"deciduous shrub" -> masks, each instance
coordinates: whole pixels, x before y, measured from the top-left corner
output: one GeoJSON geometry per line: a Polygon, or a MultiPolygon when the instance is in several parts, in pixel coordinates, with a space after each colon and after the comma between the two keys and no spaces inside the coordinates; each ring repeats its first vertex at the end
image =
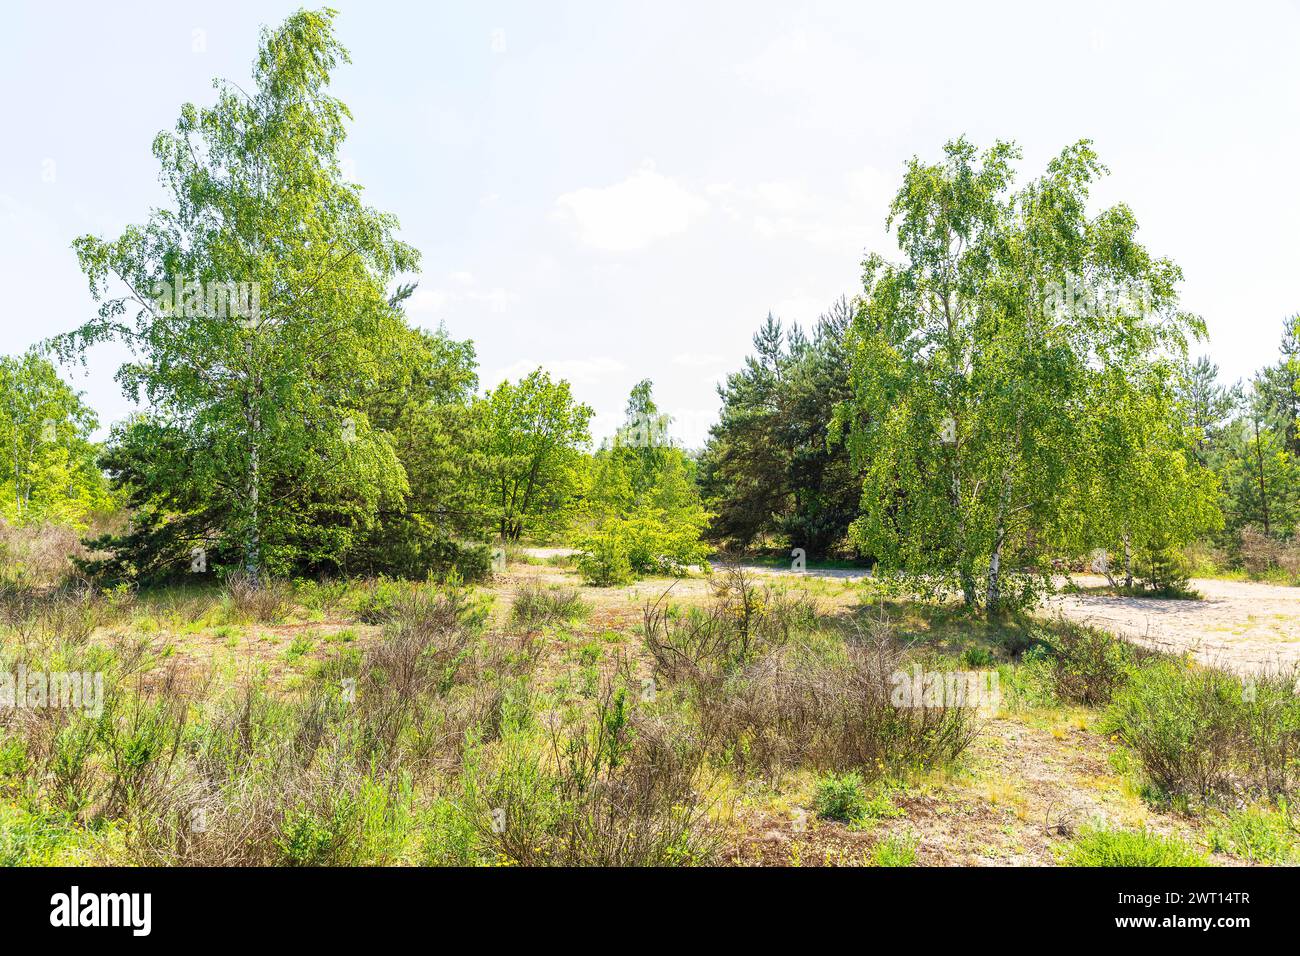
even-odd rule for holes
{"type": "Polygon", "coordinates": [[[588,582],[600,586],[623,583],[634,576],[661,574],[680,576],[688,566],[702,563],[709,555],[709,547],[700,540],[709,516],[700,510],[670,512],[660,508],[641,508],[630,515],[605,519],[596,532],[581,539],[578,546],[583,553],[578,560],[579,570],[588,582]]]}
{"type": "Polygon", "coordinates": [[[1107,704],[1125,681],[1130,667],[1139,653],[1132,644],[1103,631],[1057,617],[1051,628],[1040,632],[1039,639],[1049,650],[1048,661],[1052,687],[1057,699],[1066,703],[1093,706],[1107,704]]]}
{"type": "Polygon", "coordinates": [[[813,802],[814,811],[821,817],[842,822],[852,822],[858,820],[865,814],[867,806],[867,797],[861,776],[855,772],[841,775],[831,773],[825,775],[818,781],[813,802]]]}
{"type": "Polygon", "coordinates": [[[1261,675],[1243,679],[1226,671],[1166,660],[1155,660],[1134,671],[1129,684],[1117,694],[1107,717],[1108,728],[1136,754],[1146,779],[1164,796],[1209,799],[1249,792],[1281,797],[1295,792],[1300,766],[1300,699],[1294,694],[1294,676],[1281,674],[1261,675]]]}
{"type": "Polygon", "coordinates": [[[584,543],[584,550],[577,556],[576,563],[579,573],[587,584],[599,587],[621,586],[628,583],[635,578],[625,542],[621,541],[614,532],[603,532],[587,539],[584,543]]]}

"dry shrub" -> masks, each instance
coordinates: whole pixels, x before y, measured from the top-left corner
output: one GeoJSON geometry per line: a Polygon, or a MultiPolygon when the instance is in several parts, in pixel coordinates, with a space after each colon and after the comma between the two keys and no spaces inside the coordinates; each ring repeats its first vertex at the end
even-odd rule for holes
{"type": "Polygon", "coordinates": [[[901,707],[894,704],[895,677],[909,663],[883,620],[846,643],[836,636],[840,654],[813,653],[800,639],[816,627],[815,607],[806,598],[796,599],[757,586],[745,570],[732,567],[715,585],[711,606],[682,612],[657,602],[645,609],[644,639],[660,673],[684,687],[697,712],[709,750],[743,765],[752,765],[765,772],[798,765],[840,771],[862,768],[872,775],[950,762],[968,746],[976,732],[975,708],[958,706],[901,707]]]}
{"type": "Polygon", "coordinates": [[[576,589],[547,588],[528,582],[517,589],[511,608],[511,624],[530,630],[534,630],[546,624],[579,621],[591,612],[591,605],[584,602],[576,589]]]}
{"type": "Polygon", "coordinates": [[[699,686],[712,684],[761,656],[785,647],[794,635],[810,630],[815,625],[816,607],[806,595],[797,597],[756,585],[753,574],[741,566],[729,566],[711,583],[712,599],[707,609],[690,608],[685,611],[666,603],[667,591],[643,610],[643,638],[659,672],[672,681],[684,681],[699,686]]]}
{"type": "Polygon", "coordinates": [[[79,646],[86,644],[97,628],[116,619],[118,610],[115,600],[97,592],[87,586],[75,583],[49,590],[40,590],[10,583],[0,584],[0,628],[17,638],[22,645],[32,642],[49,647],[63,645],[79,646]]]}
{"type": "Polygon", "coordinates": [[[843,659],[831,659],[799,653],[794,649],[769,653],[742,670],[714,691],[696,695],[701,724],[712,750],[727,755],[740,766],[752,766],[764,772],[803,766],[839,772],[858,770],[870,777],[913,772],[946,764],[957,758],[970,744],[978,731],[977,712],[973,706],[898,706],[893,698],[898,676],[909,662],[889,636],[872,634],[860,642],[847,645],[843,659]]]}
{"type": "Polygon", "coordinates": [[[77,530],[67,525],[39,522],[27,525],[15,525],[0,518],[0,578],[38,588],[52,587],[74,576],[73,558],[85,557],[86,553],[77,530]]]}
{"type": "Polygon", "coordinates": [[[1300,548],[1268,536],[1254,526],[1245,526],[1239,532],[1238,555],[1244,569],[1251,578],[1261,578],[1279,570],[1292,580],[1300,576],[1300,548]]]}
{"type": "Polygon", "coordinates": [[[528,636],[484,635],[488,608],[463,588],[450,587],[440,591],[424,588],[397,596],[389,608],[381,639],[360,660],[337,655],[318,674],[321,687],[336,696],[346,681],[355,691],[350,727],[358,754],[381,767],[401,767],[415,773],[451,770],[459,764],[467,733],[476,728],[486,740],[495,737],[507,699],[523,692],[542,647],[528,636]]]}
{"type": "Polygon", "coordinates": [[[364,748],[388,764],[398,755],[399,735],[414,722],[423,722],[430,705],[450,691],[477,635],[467,594],[460,589],[452,589],[442,594],[419,590],[397,601],[380,643],[369,652],[356,691],[358,712],[364,725],[364,748]]]}
{"type": "Polygon", "coordinates": [[[191,699],[204,697],[204,684],[185,677],[176,666],[171,666],[152,685],[149,695],[139,692],[129,695],[117,692],[106,695],[105,708],[97,723],[96,734],[103,761],[105,795],[97,811],[110,818],[153,814],[170,802],[174,781],[184,771],[183,747],[191,699]]]}
{"type": "Polygon", "coordinates": [[[138,861],[152,865],[325,865],[361,862],[366,809],[375,805],[362,796],[374,783],[369,766],[357,755],[348,705],[321,686],[309,688],[296,698],[281,699],[268,694],[260,684],[249,684],[239,692],[206,705],[206,714],[188,730],[182,771],[173,774],[162,799],[138,809],[131,832],[130,850],[138,861]]]}
{"type": "Polygon", "coordinates": [[[611,678],[604,684],[595,711],[564,727],[554,721],[546,734],[517,728],[505,734],[491,760],[478,748],[466,754],[464,807],[477,831],[478,839],[504,861],[529,866],[651,866],[707,864],[715,858],[722,836],[709,819],[709,806],[694,786],[707,755],[697,733],[677,719],[633,711],[623,681],[611,678]]]}
{"type": "Polygon", "coordinates": [[[276,623],[282,621],[293,605],[292,589],[286,582],[276,579],[256,579],[243,571],[233,571],[225,578],[225,588],[226,602],[231,620],[276,623]]]}

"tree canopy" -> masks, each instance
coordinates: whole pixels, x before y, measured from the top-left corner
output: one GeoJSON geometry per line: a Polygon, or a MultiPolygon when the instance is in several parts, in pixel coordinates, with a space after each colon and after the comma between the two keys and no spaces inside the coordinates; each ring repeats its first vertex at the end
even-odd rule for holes
{"type": "MultiPolygon", "coordinates": [[[[1008,558],[1024,598],[1054,545],[1113,547],[1116,537],[1137,533],[1135,503],[1127,493],[1159,470],[1155,460],[1184,453],[1184,437],[1157,400],[1172,361],[1185,353],[1187,340],[1204,334],[1200,319],[1179,310],[1175,288],[1182,274],[1172,262],[1151,256],[1136,239],[1137,223],[1122,204],[1089,215],[1088,189],[1105,171],[1087,140],[1069,147],[1050,162],[1044,175],[1014,190],[1015,145],[1000,142],[981,152],[963,138],[948,144],[941,163],[912,160],[890,211],[904,261],[895,265],[874,254],[864,261],[864,296],[850,334],[852,399],[842,407],[854,460],[866,471],[860,515],[852,530],[860,546],[927,593],[955,589],[970,603],[997,607],[1007,599],[1008,558]],[[1123,440],[1136,428],[1143,441],[1123,440]],[[1098,433],[1115,439],[1099,445],[1098,433]]],[[[1204,507],[1162,519],[1161,532],[1183,542],[1213,519],[1204,507]]],[[[1188,469],[1188,488],[1200,493],[1198,472],[1188,469]]]]}

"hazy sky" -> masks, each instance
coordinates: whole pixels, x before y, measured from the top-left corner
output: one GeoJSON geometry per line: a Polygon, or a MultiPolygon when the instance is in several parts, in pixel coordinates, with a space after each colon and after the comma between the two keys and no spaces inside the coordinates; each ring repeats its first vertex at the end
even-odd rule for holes
{"type": "MultiPolygon", "coordinates": [[[[1066,143],[1091,137],[1113,174],[1093,198],[1132,205],[1148,247],[1184,267],[1184,303],[1209,323],[1208,351],[1232,380],[1274,358],[1282,320],[1300,309],[1300,11],[1295,1],[1223,4],[908,4],[755,2],[386,3],[330,0],[353,63],[339,70],[334,89],[356,116],[344,155],[372,205],[399,216],[403,234],[425,257],[412,319],[476,341],[485,385],[546,364],[598,411],[597,436],[613,429],[632,384],[650,376],[682,439],[697,445],[717,411],[715,383],[738,365],[765,313],[807,323],[836,297],[859,289],[862,252],[891,250],[884,214],[907,157],[937,158],[945,141],[963,133],[981,145],[1006,137],[1022,144],[1024,175],[1034,175],[1066,143]]],[[[297,3],[62,3],[6,0],[0,22],[0,288],[5,293],[0,348],[9,353],[82,323],[94,308],[69,246],[78,234],[114,235],[164,200],[150,148],[155,133],[174,124],[182,102],[211,103],[213,76],[247,80],[261,25],[278,23],[297,3]]],[[[120,352],[102,348],[78,382],[107,424],[129,410],[112,378],[120,352]]]]}

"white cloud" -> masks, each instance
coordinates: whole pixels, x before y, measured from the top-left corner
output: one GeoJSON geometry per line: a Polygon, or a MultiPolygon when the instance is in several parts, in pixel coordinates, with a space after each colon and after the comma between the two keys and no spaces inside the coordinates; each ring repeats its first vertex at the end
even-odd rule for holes
{"type": "Polygon", "coordinates": [[[501,288],[494,288],[486,291],[472,291],[464,294],[464,298],[468,301],[487,304],[493,313],[503,313],[519,301],[519,295],[501,288]]]}
{"type": "Polygon", "coordinates": [[[781,299],[773,303],[771,310],[776,317],[787,323],[796,322],[806,327],[812,325],[830,303],[823,298],[805,294],[804,290],[796,288],[793,295],[781,299]]]}
{"type": "Polygon", "coordinates": [[[410,298],[407,311],[413,315],[424,315],[435,316],[441,314],[448,300],[446,292],[440,289],[418,287],[410,298]]]}
{"type": "Polygon", "coordinates": [[[685,189],[675,180],[658,173],[651,162],[647,162],[628,178],[611,186],[579,189],[559,196],[555,203],[557,215],[575,226],[580,242],[605,251],[620,252],[641,249],[660,239],[682,233],[709,210],[709,202],[685,189]]]}
{"type": "Polygon", "coordinates": [[[749,58],[735,65],[732,71],[742,84],[766,96],[792,95],[827,101],[826,91],[865,88],[861,82],[869,67],[860,50],[849,47],[826,30],[798,28],[774,37],[765,47],[749,58]]]}
{"type": "Polygon", "coordinates": [[[840,182],[819,190],[811,189],[803,180],[769,181],[741,188],[731,183],[710,185],[706,190],[724,214],[733,220],[749,224],[756,236],[765,241],[791,240],[816,244],[839,250],[861,248],[866,243],[880,247],[878,251],[888,251],[893,247],[885,239],[883,227],[897,182],[875,167],[864,167],[844,172],[840,182]]]}
{"type": "Polygon", "coordinates": [[[552,379],[565,380],[576,386],[593,386],[614,375],[626,373],[626,366],[618,360],[608,356],[597,356],[583,359],[562,359],[551,361],[541,361],[527,358],[519,360],[483,376],[481,380],[484,386],[492,388],[506,380],[515,381],[526,376],[539,367],[550,373],[552,379]]]}

